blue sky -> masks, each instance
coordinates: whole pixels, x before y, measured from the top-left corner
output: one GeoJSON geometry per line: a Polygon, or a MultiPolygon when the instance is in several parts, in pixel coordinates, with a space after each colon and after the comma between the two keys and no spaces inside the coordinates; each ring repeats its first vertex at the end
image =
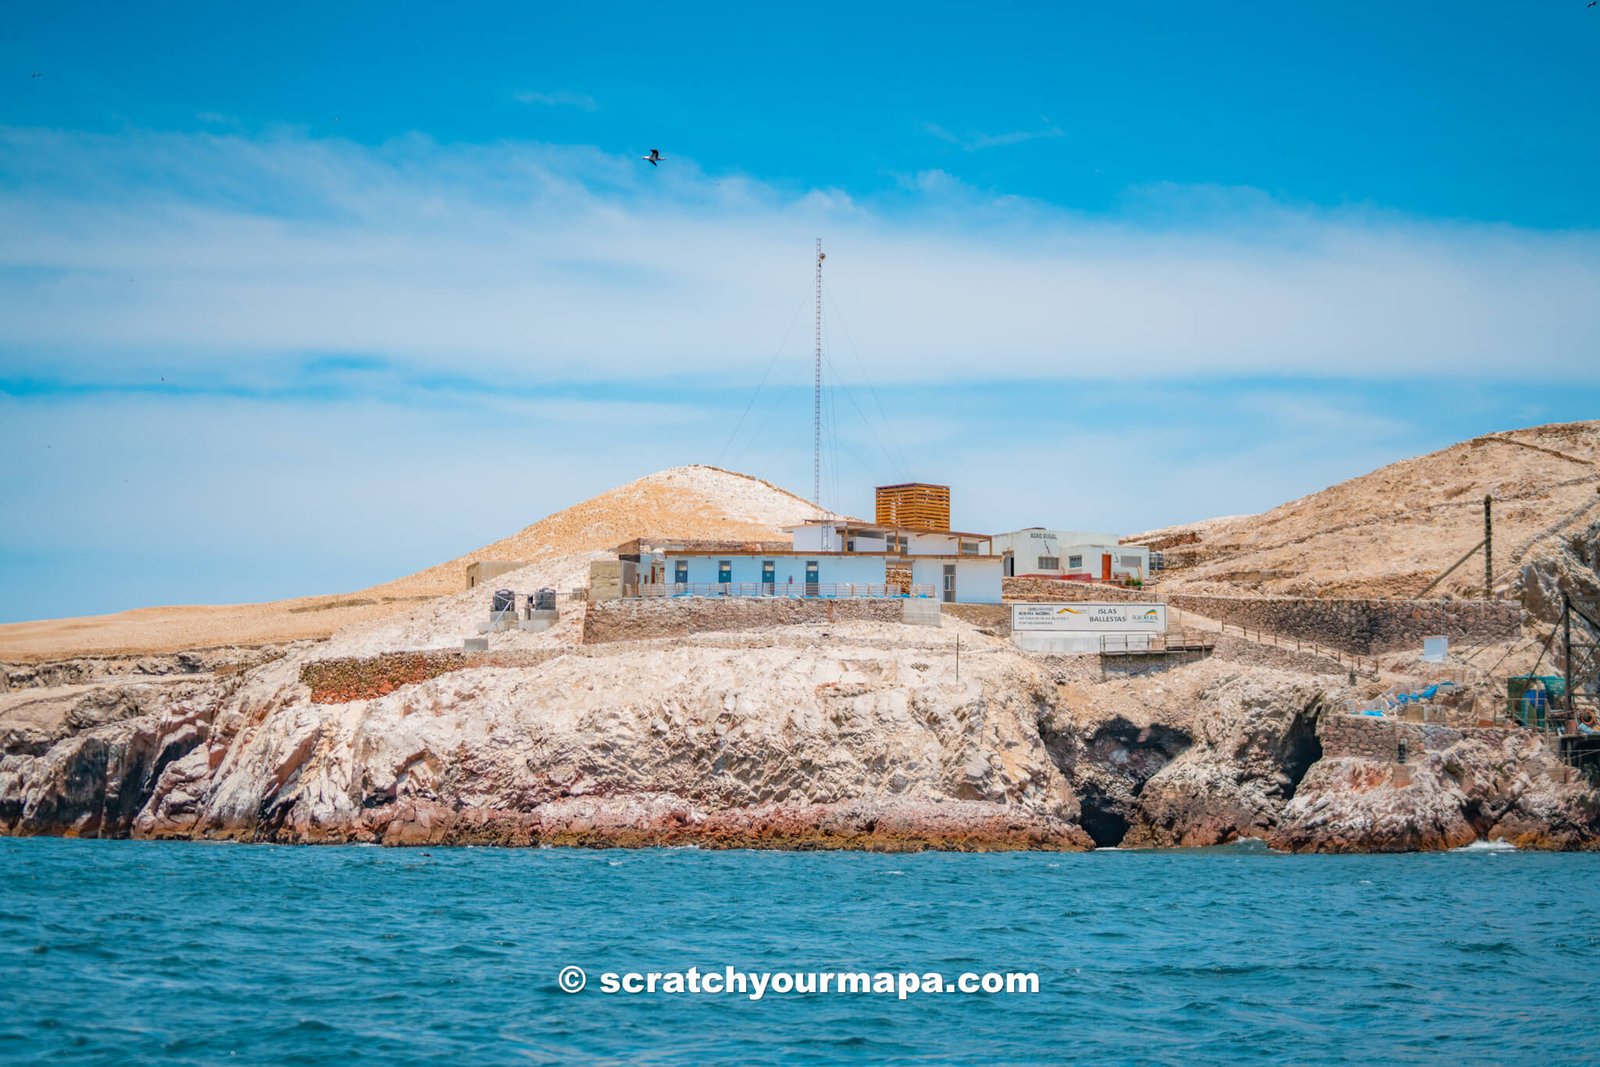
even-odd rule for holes
{"type": "Polygon", "coordinates": [[[1577,0],[1520,3],[1144,5],[613,6],[233,5],[34,4],[11,13],[0,50],[0,621],[174,602],[227,602],[356,588],[446,559],[619,482],[677,462],[719,462],[808,492],[811,242],[828,247],[829,453],[825,503],[864,512],[873,483],[910,477],[951,482],[962,526],[1141,527],[1267,507],[1386,462],[1494,429],[1595,416],[1600,335],[1600,12],[1577,0]],[[658,170],[636,158],[653,146],[668,158],[658,170]]]}

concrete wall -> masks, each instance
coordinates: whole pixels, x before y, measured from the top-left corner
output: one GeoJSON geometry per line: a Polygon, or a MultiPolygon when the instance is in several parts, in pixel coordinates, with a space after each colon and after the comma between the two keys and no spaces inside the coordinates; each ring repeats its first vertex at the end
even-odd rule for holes
{"type": "Polygon", "coordinates": [[[625,592],[634,592],[637,584],[638,565],[631,561],[621,560],[602,560],[591,563],[588,596],[589,602],[615,600],[623,596],[625,592]]]}
{"type": "Polygon", "coordinates": [[[1495,727],[1452,727],[1440,725],[1406,723],[1394,719],[1326,712],[1319,719],[1318,734],[1325,758],[1360,758],[1381,761],[1398,761],[1399,745],[1405,742],[1407,762],[1415,762],[1422,752],[1442,750],[1469,736],[1498,747],[1513,733],[1526,736],[1524,731],[1495,727]]]}
{"type": "Polygon", "coordinates": [[[500,575],[529,566],[525,561],[481,560],[467,565],[466,570],[466,588],[470,589],[487,584],[500,575]]]}
{"type": "Polygon", "coordinates": [[[944,565],[951,564],[956,565],[956,603],[997,604],[1002,601],[1002,560],[990,557],[975,559],[960,559],[940,558],[911,560],[914,584],[932,586],[938,599],[942,599],[944,565]]]}
{"type": "Polygon", "coordinates": [[[834,526],[819,523],[800,526],[792,531],[792,542],[796,552],[842,551],[844,546],[834,526]]]}
{"type": "Polygon", "coordinates": [[[934,555],[938,554],[959,555],[961,543],[977,544],[980,552],[987,554],[991,553],[990,542],[984,538],[961,538],[944,532],[925,532],[907,534],[907,554],[912,555],[934,555]]]}
{"type": "Polygon", "coordinates": [[[843,600],[737,597],[687,597],[672,599],[631,599],[589,603],[585,611],[582,640],[586,643],[685,636],[700,632],[745,630],[777,626],[852,621],[903,622],[904,609],[902,600],[866,599],[843,600]]]}
{"type": "Polygon", "coordinates": [[[1503,640],[1519,637],[1523,612],[1519,601],[1310,599],[1281,597],[1235,597],[1174,594],[1164,598],[1170,605],[1221,621],[1310,641],[1360,655],[1422,648],[1423,637],[1444,634],[1458,646],[1461,641],[1503,640]]]}

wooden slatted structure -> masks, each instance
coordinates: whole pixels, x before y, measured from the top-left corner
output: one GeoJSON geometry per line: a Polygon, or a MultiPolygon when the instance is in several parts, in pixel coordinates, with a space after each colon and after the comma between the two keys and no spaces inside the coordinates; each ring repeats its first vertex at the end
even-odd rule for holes
{"type": "Polygon", "coordinates": [[[929,531],[948,531],[950,527],[950,490],[948,486],[925,483],[904,483],[876,487],[876,523],[881,526],[896,526],[929,531]]]}

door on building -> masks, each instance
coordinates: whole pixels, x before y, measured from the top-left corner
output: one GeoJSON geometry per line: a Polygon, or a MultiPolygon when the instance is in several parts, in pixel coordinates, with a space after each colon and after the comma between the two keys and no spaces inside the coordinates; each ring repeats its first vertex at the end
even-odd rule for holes
{"type": "Polygon", "coordinates": [[[762,561],[761,573],[762,595],[773,595],[775,591],[775,561],[762,561]]]}
{"type": "Polygon", "coordinates": [[[718,572],[717,581],[720,587],[718,591],[722,595],[728,595],[730,591],[729,587],[731,583],[731,560],[721,560],[718,564],[718,572]]]}
{"type": "Polygon", "coordinates": [[[673,580],[675,585],[674,593],[679,594],[686,593],[689,576],[689,570],[687,561],[680,560],[674,562],[674,576],[673,580]]]}
{"type": "Polygon", "coordinates": [[[944,564],[943,569],[943,602],[952,603],[956,602],[956,564],[944,564]]]}
{"type": "Polygon", "coordinates": [[[805,596],[810,597],[816,597],[820,594],[819,575],[819,566],[818,561],[806,561],[805,568],[805,596]]]}
{"type": "Polygon", "coordinates": [[[1112,556],[1109,554],[1102,554],[1102,560],[1101,579],[1109,582],[1112,578],[1112,556]]]}

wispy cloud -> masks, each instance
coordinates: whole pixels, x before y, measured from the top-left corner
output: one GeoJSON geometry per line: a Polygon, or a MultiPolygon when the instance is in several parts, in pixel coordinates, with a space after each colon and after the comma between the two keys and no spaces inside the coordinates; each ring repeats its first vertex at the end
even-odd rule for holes
{"type": "Polygon", "coordinates": [[[514,99],[522,104],[558,107],[571,107],[586,111],[594,111],[598,109],[598,102],[590,95],[564,90],[551,92],[529,91],[520,91],[514,94],[514,99]]]}
{"type": "Polygon", "coordinates": [[[1052,139],[1064,136],[1064,130],[1049,124],[1042,128],[1019,130],[996,134],[989,134],[978,131],[970,131],[964,134],[958,134],[932,122],[923,124],[923,129],[932,136],[969,152],[992,148],[1009,146],[1036,140],[1052,139]]]}
{"type": "Polygon", "coordinates": [[[1092,218],[975,188],[937,171],[874,198],[702,174],[688,157],[661,171],[586,146],[444,145],[413,137],[374,148],[283,133],[265,137],[156,134],[83,135],[1,130],[0,312],[7,324],[0,368],[9,377],[99,380],[188,365],[219,381],[267,377],[282,359],[327,352],[380,353],[420,374],[469,367],[477,377],[574,383],[707,376],[728,384],[755,379],[809,279],[811,237],[825,236],[830,286],[862,351],[903,382],[1145,380],[1156,377],[1441,375],[1491,381],[1513,361],[1521,379],[1554,381],[1586,371],[1600,342],[1600,237],[1289,207],[1253,191],[1156,189],[1122,219],[1092,218]]]}

